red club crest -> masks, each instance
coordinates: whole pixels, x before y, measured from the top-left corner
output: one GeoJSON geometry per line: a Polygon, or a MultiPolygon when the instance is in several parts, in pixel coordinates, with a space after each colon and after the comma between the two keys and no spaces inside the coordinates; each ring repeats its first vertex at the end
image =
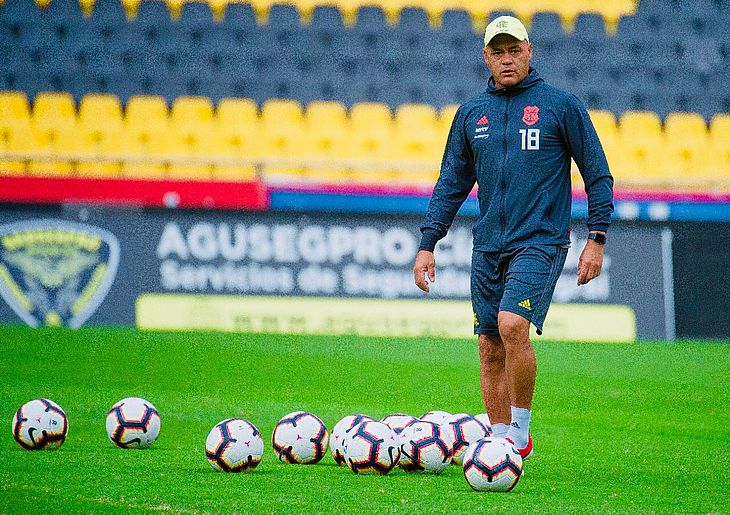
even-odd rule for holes
{"type": "Polygon", "coordinates": [[[538,106],[525,106],[522,120],[526,125],[531,126],[539,121],[539,116],[538,114],[540,110],[538,106]]]}

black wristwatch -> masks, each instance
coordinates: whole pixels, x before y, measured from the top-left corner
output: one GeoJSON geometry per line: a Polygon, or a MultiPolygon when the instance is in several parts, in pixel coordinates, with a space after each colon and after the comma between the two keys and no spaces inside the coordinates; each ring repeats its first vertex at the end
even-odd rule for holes
{"type": "Polygon", "coordinates": [[[605,245],[606,241],[607,241],[606,236],[605,234],[599,233],[589,233],[588,238],[590,240],[594,240],[597,244],[601,245],[605,245]]]}

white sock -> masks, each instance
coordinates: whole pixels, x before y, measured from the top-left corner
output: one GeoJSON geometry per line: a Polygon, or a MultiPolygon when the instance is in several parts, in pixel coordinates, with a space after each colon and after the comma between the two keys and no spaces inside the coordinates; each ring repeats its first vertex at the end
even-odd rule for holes
{"type": "Polygon", "coordinates": [[[507,438],[511,439],[517,448],[521,449],[527,446],[528,440],[530,418],[531,414],[531,410],[524,408],[520,408],[512,406],[511,409],[511,413],[512,421],[507,434],[507,438]]]}
{"type": "Polygon", "coordinates": [[[491,426],[492,435],[496,437],[502,438],[506,437],[509,429],[509,425],[502,423],[496,423],[491,426]]]}

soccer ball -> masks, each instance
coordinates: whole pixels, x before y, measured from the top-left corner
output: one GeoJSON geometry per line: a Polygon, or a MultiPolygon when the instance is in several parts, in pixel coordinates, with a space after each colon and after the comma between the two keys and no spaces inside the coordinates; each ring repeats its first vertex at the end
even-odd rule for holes
{"type": "Polygon", "coordinates": [[[486,429],[488,433],[488,435],[491,435],[491,421],[487,413],[482,413],[480,414],[474,415],[474,418],[481,422],[482,424],[486,429]]]}
{"type": "Polygon", "coordinates": [[[68,430],[68,421],[64,411],[58,404],[47,399],[35,399],[26,403],[18,409],[14,417],[12,427],[14,438],[21,447],[27,450],[57,449],[64,443],[68,430]]]}
{"type": "Polygon", "coordinates": [[[275,451],[282,462],[302,464],[311,464],[319,462],[326,452],[329,436],[327,429],[321,420],[315,415],[302,411],[297,411],[284,416],[277,424],[272,435],[272,442],[275,451]]]}
{"type": "Polygon", "coordinates": [[[453,415],[447,412],[443,411],[436,410],[434,411],[430,411],[420,417],[420,420],[433,422],[440,425],[452,421],[453,415]]]}
{"type": "Polygon", "coordinates": [[[453,441],[448,440],[448,432],[444,431],[445,427],[429,421],[416,421],[405,428],[401,434],[401,458],[399,466],[405,470],[411,472],[417,471],[437,474],[442,472],[451,462],[453,445],[453,441]]]}
{"type": "Polygon", "coordinates": [[[245,472],[253,470],[258,465],[262,458],[264,445],[260,433],[256,427],[248,421],[238,418],[231,418],[222,421],[212,428],[206,440],[206,456],[212,467],[219,471],[226,472],[245,472]]]}
{"type": "Polygon", "coordinates": [[[412,423],[417,421],[418,419],[410,415],[404,414],[391,414],[380,420],[390,427],[397,434],[401,434],[404,428],[412,423]]]}
{"type": "Polygon", "coordinates": [[[473,416],[468,414],[457,414],[449,424],[454,435],[455,440],[452,459],[454,463],[458,465],[462,465],[463,459],[463,455],[469,445],[490,435],[482,423],[473,416]]]}
{"type": "Polygon", "coordinates": [[[159,414],[155,407],[148,401],[142,398],[130,397],[118,401],[111,409],[106,418],[106,429],[109,439],[117,446],[123,448],[148,448],[155,442],[159,435],[161,422],[159,414]]]}
{"type": "Polygon", "coordinates": [[[345,457],[351,470],[357,474],[375,473],[383,475],[388,474],[397,464],[400,456],[400,452],[396,433],[387,425],[378,421],[365,421],[357,426],[345,440],[345,457]]]}
{"type": "Polygon", "coordinates": [[[463,459],[463,469],[466,480],[475,491],[496,491],[507,492],[515,487],[522,474],[522,459],[519,453],[510,442],[503,438],[487,437],[476,442],[468,447],[463,459]]]}
{"type": "Polygon", "coordinates": [[[350,435],[351,430],[364,421],[375,420],[366,415],[358,414],[344,417],[334,427],[331,434],[330,443],[330,448],[335,462],[339,465],[346,465],[346,460],[344,454],[344,448],[345,438],[350,435]]]}

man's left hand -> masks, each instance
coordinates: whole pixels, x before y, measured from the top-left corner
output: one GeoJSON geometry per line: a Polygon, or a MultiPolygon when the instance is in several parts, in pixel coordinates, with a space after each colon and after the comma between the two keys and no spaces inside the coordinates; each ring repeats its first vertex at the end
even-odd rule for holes
{"type": "Polygon", "coordinates": [[[587,283],[600,275],[604,256],[604,245],[599,244],[594,241],[589,239],[586,244],[582,252],[579,260],[577,273],[578,277],[577,285],[582,285],[587,283]]]}

